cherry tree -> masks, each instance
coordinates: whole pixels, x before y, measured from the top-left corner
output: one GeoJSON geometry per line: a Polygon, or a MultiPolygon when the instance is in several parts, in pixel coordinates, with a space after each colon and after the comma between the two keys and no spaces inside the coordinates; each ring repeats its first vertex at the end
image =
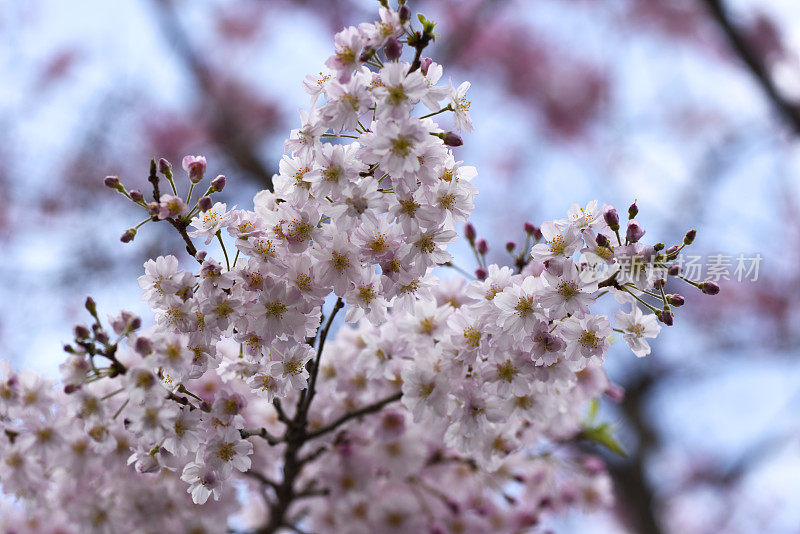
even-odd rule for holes
{"type": "Polygon", "coordinates": [[[464,143],[459,133],[473,129],[467,83],[444,78],[444,66],[423,54],[436,37],[435,24],[401,2],[395,9],[383,2],[378,21],[347,27],[336,34],[326,70],[303,81],[310,102],[287,139],[271,188],[256,193],[250,210],[215,201],[229,179],[209,176],[206,157],[186,155],[178,168],[165,159],[151,160],[145,191],[125,186],[125,177],[107,176],[103,184],[128,199],[145,218],[122,233],[121,242],[136,244],[139,235],[155,225],[173,228],[187,254],[149,258],[138,281],[154,320],[123,311],[103,318],[94,299],[85,300],[90,323],[76,325],[58,385],[28,371],[3,370],[0,410],[4,431],[0,449],[3,491],[19,497],[24,506],[4,514],[5,528],[77,532],[215,532],[233,528],[251,532],[457,532],[518,532],[533,529],[562,510],[611,506],[611,480],[600,457],[585,452],[585,442],[623,453],[610,424],[597,419],[597,399],[621,395],[605,374],[604,363],[612,342],[625,343],[638,358],[650,354],[649,341],[673,323],[685,297],[665,290],[668,278],[707,296],[720,292],[716,282],[685,277],[676,259],[697,237],[692,229],[677,244],[646,243],[636,201],[624,213],[596,201],[570,207],[564,218],[519,228],[518,235],[500,235],[510,258],[503,264],[487,260],[490,245],[469,221],[480,180],[477,169],[456,159],[452,149],[464,143]],[[457,265],[447,250],[461,232],[474,255],[475,266],[457,265]],[[220,255],[204,249],[216,241],[220,255]]]}

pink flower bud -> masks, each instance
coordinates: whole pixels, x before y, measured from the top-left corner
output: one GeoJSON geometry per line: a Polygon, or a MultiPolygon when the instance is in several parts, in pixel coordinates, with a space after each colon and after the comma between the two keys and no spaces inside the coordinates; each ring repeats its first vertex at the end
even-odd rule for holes
{"type": "Polygon", "coordinates": [[[425,57],[421,59],[420,64],[420,70],[422,74],[426,76],[428,71],[428,69],[432,62],[432,59],[428,57],[425,57]]]}
{"type": "Polygon", "coordinates": [[[631,220],[628,225],[626,235],[626,240],[630,243],[636,243],[644,236],[645,232],[639,225],[635,220],[631,220]]]}
{"type": "MultiPolygon", "coordinates": [[[[166,176],[171,175],[172,173],[172,166],[170,162],[164,158],[160,158],[158,162],[158,171],[166,176]]],[[[186,158],[184,158],[184,170],[186,163],[186,158]]]]}
{"type": "Polygon", "coordinates": [[[152,342],[148,338],[144,337],[138,337],[134,345],[134,350],[140,355],[144,357],[152,353],[153,351],[152,342]]]}
{"type": "Polygon", "coordinates": [[[628,217],[629,219],[633,219],[637,216],[639,211],[635,201],[634,202],[629,208],[628,211],[628,217]]]}
{"type": "Polygon", "coordinates": [[[199,183],[203,178],[207,167],[206,158],[202,156],[185,156],[182,161],[182,167],[187,172],[192,183],[199,183]]]}
{"type": "Polygon", "coordinates": [[[444,134],[443,138],[444,144],[448,146],[455,147],[462,146],[463,142],[462,138],[457,134],[451,131],[449,131],[444,134]]]}
{"type": "Polygon", "coordinates": [[[486,270],[482,268],[479,268],[475,270],[475,275],[478,280],[485,280],[488,276],[488,274],[486,270]]]}
{"type": "Polygon", "coordinates": [[[411,15],[411,13],[410,9],[407,5],[403,4],[398,10],[398,16],[401,22],[405,22],[409,20],[411,15]]]}
{"type": "Polygon", "coordinates": [[[129,191],[129,195],[131,199],[135,202],[139,202],[143,201],[143,195],[141,191],[137,189],[134,189],[129,191]]]}
{"type": "Polygon", "coordinates": [[[703,293],[709,295],[715,295],[720,292],[720,288],[718,284],[712,281],[708,280],[701,283],[700,288],[703,293]]]}
{"type": "Polygon", "coordinates": [[[470,223],[466,223],[464,227],[464,236],[470,243],[474,242],[476,235],[476,231],[474,226],[470,223]]]}
{"type": "Polygon", "coordinates": [[[605,212],[603,216],[605,221],[607,225],[608,224],[611,229],[615,231],[619,229],[619,216],[616,210],[612,207],[605,212]]]}
{"type": "Polygon", "coordinates": [[[678,294],[670,294],[666,296],[667,298],[667,302],[671,305],[675,307],[679,307],[684,305],[685,301],[684,297],[678,294]]]}
{"type": "Polygon", "coordinates": [[[483,238],[481,238],[477,240],[476,245],[476,249],[479,254],[484,255],[488,252],[489,249],[487,241],[483,238]]]}
{"type": "Polygon", "coordinates": [[[516,246],[516,245],[514,242],[510,241],[506,243],[506,250],[510,253],[512,253],[514,250],[516,246]]]}
{"type": "Polygon", "coordinates": [[[121,243],[128,243],[134,240],[134,238],[136,234],[137,233],[135,228],[130,228],[124,232],[120,238],[121,243]]]}
{"type": "Polygon", "coordinates": [[[118,189],[120,186],[120,182],[118,177],[116,176],[106,176],[103,181],[104,185],[112,189],[118,189]]]}
{"type": "Polygon", "coordinates": [[[612,402],[621,402],[624,398],[625,391],[621,386],[614,384],[610,384],[604,393],[612,402]]]}
{"type": "Polygon", "coordinates": [[[90,336],[90,332],[88,328],[84,325],[76,325],[74,328],[74,335],[76,339],[85,339],[90,336]]]}
{"type": "Polygon", "coordinates": [[[214,192],[221,192],[224,188],[226,183],[226,179],[224,175],[219,175],[211,181],[211,187],[214,192]]]}
{"type": "Polygon", "coordinates": [[[207,211],[212,208],[213,203],[211,197],[207,196],[203,196],[198,199],[198,206],[201,211],[207,211]]]}
{"type": "Polygon", "coordinates": [[[402,44],[397,38],[391,37],[384,46],[384,52],[388,60],[393,61],[399,59],[402,53],[402,44]]]}

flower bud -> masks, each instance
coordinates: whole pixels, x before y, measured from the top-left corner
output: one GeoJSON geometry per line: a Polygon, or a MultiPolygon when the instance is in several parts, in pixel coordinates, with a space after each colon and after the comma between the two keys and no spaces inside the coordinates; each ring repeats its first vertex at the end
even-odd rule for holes
{"type": "Polygon", "coordinates": [[[103,181],[104,185],[109,188],[114,189],[119,189],[121,184],[117,176],[106,176],[103,181]]]}
{"type": "Polygon", "coordinates": [[[614,384],[610,384],[604,392],[605,396],[610,400],[617,403],[624,400],[625,390],[621,386],[614,384]]]}
{"type": "Polygon", "coordinates": [[[665,244],[660,242],[653,245],[653,249],[658,252],[659,251],[663,250],[665,248],[665,244]]]}
{"type": "Polygon", "coordinates": [[[507,251],[511,254],[514,250],[516,246],[516,245],[514,242],[510,241],[508,242],[507,242],[505,246],[507,251]]]}
{"type": "Polygon", "coordinates": [[[359,61],[363,63],[369,61],[373,56],[375,52],[373,48],[366,47],[363,51],[359,57],[359,61]]]}
{"type": "MultiPolygon", "coordinates": [[[[170,162],[164,158],[160,158],[158,161],[158,171],[166,176],[172,176],[172,166],[170,162]]],[[[184,157],[184,162],[186,159],[184,157]]]]}
{"type": "Polygon", "coordinates": [[[674,317],[671,311],[667,310],[663,310],[657,313],[658,317],[661,322],[668,326],[672,326],[674,321],[674,317]]]}
{"type": "Polygon", "coordinates": [[[660,278],[654,281],[654,289],[659,290],[665,286],[666,282],[665,278],[660,278]]]}
{"type": "Polygon", "coordinates": [[[109,341],[109,337],[107,333],[102,330],[100,330],[96,332],[95,337],[98,342],[102,343],[106,343],[109,341]]]}
{"type": "Polygon", "coordinates": [[[198,183],[203,179],[207,165],[206,158],[202,156],[185,156],[182,161],[182,168],[188,173],[190,181],[193,183],[198,183]]]}
{"type": "Polygon", "coordinates": [[[138,337],[134,345],[134,349],[137,353],[143,357],[147,356],[153,352],[152,343],[148,338],[144,337],[138,337]]]}
{"type": "Polygon", "coordinates": [[[595,241],[596,241],[597,246],[610,248],[610,242],[608,238],[603,234],[597,234],[595,241]]]}
{"type": "Polygon", "coordinates": [[[619,228],[619,216],[617,212],[614,208],[610,208],[605,212],[603,216],[605,221],[613,231],[617,231],[619,228]]]}
{"type": "Polygon", "coordinates": [[[685,235],[683,242],[686,245],[691,245],[695,239],[696,235],[696,230],[692,229],[692,230],[688,231],[685,235]]]}
{"type": "Polygon", "coordinates": [[[483,238],[481,238],[476,241],[476,249],[479,254],[484,255],[488,252],[489,249],[487,241],[483,238]]]}
{"type": "Polygon", "coordinates": [[[93,316],[95,316],[97,312],[96,311],[96,303],[92,297],[88,296],[86,299],[85,303],[85,307],[88,312],[93,316]]]}
{"type": "Polygon", "coordinates": [[[626,235],[626,240],[630,243],[634,243],[638,242],[645,233],[645,232],[639,225],[635,220],[631,220],[628,224],[626,235]]]}
{"type": "Polygon", "coordinates": [[[147,209],[148,214],[152,216],[157,216],[159,212],[160,208],[159,203],[154,201],[153,201],[148,204],[147,209]]]}
{"type": "Polygon", "coordinates": [[[475,239],[476,235],[476,231],[474,226],[470,223],[466,223],[464,227],[464,235],[467,240],[471,243],[473,243],[475,239]]]}
{"type": "Polygon", "coordinates": [[[463,145],[463,141],[461,137],[457,134],[451,131],[447,131],[442,138],[445,145],[452,147],[457,147],[463,145]]]}
{"type": "Polygon", "coordinates": [[[211,197],[207,196],[203,196],[198,199],[198,206],[201,211],[207,211],[212,208],[213,203],[211,197]]]}
{"type": "Polygon", "coordinates": [[[207,255],[207,251],[205,250],[200,250],[195,254],[195,258],[199,261],[204,261],[207,255]]]}
{"type": "Polygon", "coordinates": [[[384,46],[384,52],[388,60],[393,61],[399,59],[402,53],[402,44],[396,37],[391,37],[384,46]]]}
{"type": "Polygon", "coordinates": [[[701,283],[699,287],[704,294],[711,295],[715,295],[720,292],[720,288],[718,284],[712,281],[708,280],[701,283]]]}
{"type": "Polygon", "coordinates": [[[64,393],[68,395],[69,395],[80,389],[81,386],[76,384],[68,384],[64,386],[64,393]]]}
{"type": "Polygon", "coordinates": [[[485,280],[488,276],[488,274],[486,270],[482,268],[479,268],[475,270],[475,275],[478,280],[485,280]]]}
{"type": "Polygon", "coordinates": [[[128,192],[131,199],[135,202],[142,202],[143,200],[143,195],[140,189],[135,189],[128,192]]]}
{"type": "Polygon", "coordinates": [[[128,243],[134,240],[134,238],[137,232],[135,228],[130,228],[124,232],[120,238],[121,243],[128,243]]]}
{"type": "Polygon", "coordinates": [[[684,305],[685,301],[684,297],[678,294],[669,294],[665,296],[667,297],[667,302],[671,305],[675,307],[679,307],[684,305]]]}
{"type": "Polygon", "coordinates": [[[90,336],[90,332],[88,328],[84,325],[76,325],[74,328],[74,335],[76,339],[85,339],[90,336]]]}
{"type": "Polygon", "coordinates": [[[682,270],[680,265],[674,264],[669,267],[667,273],[671,276],[676,276],[680,275],[681,271],[682,270]]]}
{"type": "Polygon", "coordinates": [[[637,216],[639,211],[635,201],[634,202],[629,208],[628,211],[628,217],[629,219],[633,219],[637,216]]]}
{"type": "Polygon", "coordinates": [[[423,75],[426,76],[430,65],[433,62],[431,58],[427,57],[421,59],[420,64],[420,70],[423,75]]]}
{"type": "Polygon", "coordinates": [[[411,15],[411,12],[407,5],[403,4],[405,5],[400,6],[397,12],[400,20],[401,22],[405,22],[409,20],[411,15]]]}
{"type": "Polygon", "coordinates": [[[224,175],[219,175],[211,181],[212,192],[221,192],[224,188],[226,183],[226,179],[224,175]]]}

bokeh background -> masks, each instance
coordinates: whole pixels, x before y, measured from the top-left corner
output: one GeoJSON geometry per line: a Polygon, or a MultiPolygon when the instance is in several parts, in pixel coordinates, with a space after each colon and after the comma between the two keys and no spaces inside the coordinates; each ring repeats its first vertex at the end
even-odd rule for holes
{"type": "MultiPolygon", "coordinates": [[[[624,210],[635,197],[651,241],[678,242],[689,227],[699,229],[692,255],[732,257],[731,280],[721,279],[722,295],[702,298],[690,286],[674,287],[688,298],[673,327],[665,329],[648,358],[638,360],[620,342],[609,358],[609,375],[627,391],[622,403],[603,402],[602,416],[616,424],[629,458],[609,458],[618,504],[612,511],[588,516],[575,512],[555,523],[558,532],[735,533],[798,533],[800,529],[800,159],[800,4],[796,0],[412,0],[411,8],[438,22],[439,36],[429,55],[445,65],[455,84],[468,78],[475,126],[456,155],[479,169],[476,223],[499,262],[506,261],[504,242],[522,238],[521,223],[563,217],[571,203],[599,199],[624,210]],[[738,282],[733,275],[738,255],[761,256],[758,275],[738,282]]],[[[149,158],[159,155],[177,163],[184,154],[206,154],[211,175],[227,174],[226,202],[246,207],[275,171],[285,135],[300,120],[296,109],[309,103],[300,85],[304,75],[321,71],[338,28],[374,18],[377,3],[367,0],[79,0],[0,0],[0,356],[15,365],[56,376],[62,346],[81,317],[84,296],[92,294],[107,314],[122,309],[145,312],[135,279],[145,258],[180,250],[178,238],[156,225],[147,225],[132,244],[122,246],[118,236],[141,219],[139,213],[101,184],[104,175],[118,175],[128,187],[145,187],[149,158]]],[[[456,261],[469,267],[470,256],[462,249],[456,261]]]]}

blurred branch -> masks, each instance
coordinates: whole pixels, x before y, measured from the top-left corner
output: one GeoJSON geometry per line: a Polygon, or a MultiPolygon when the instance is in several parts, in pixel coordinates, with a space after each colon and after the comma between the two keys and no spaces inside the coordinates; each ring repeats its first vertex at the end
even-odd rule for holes
{"type": "Polygon", "coordinates": [[[733,50],[745,64],[786,122],[791,126],[795,134],[800,135],[800,107],[792,103],[781,94],[760,55],[748,41],[740,30],[735,27],[721,0],[702,0],[708,8],[712,16],[726,36],[733,50]]]}
{"type": "Polygon", "coordinates": [[[228,104],[220,98],[213,86],[214,80],[208,67],[196,52],[176,13],[171,0],[152,0],[158,11],[160,26],[164,34],[180,58],[185,62],[189,74],[194,78],[204,97],[208,102],[207,108],[212,110],[211,128],[220,147],[236,164],[271,191],[273,190],[272,173],[262,161],[251,139],[242,134],[237,125],[237,121],[228,110],[228,104]]]}
{"type": "Polygon", "coordinates": [[[652,369],[635,376],[625,387],[625,396],[621,406],[624,413],[628,429],[636,435],[638,446],[624,462],[605,454],[605,459],[615,483],[615,487],[622,495],[620,501],[625,503],[623,513],[627,513],[631,522],[631,530],[644,534],[659,534],[663,532],[656,513],[656,501],[653,486],[647,479],[646,464],[650,455],[659,447],[659,439],[646,412],[646,400],[661,377],[660,371],[652,369]]]}

